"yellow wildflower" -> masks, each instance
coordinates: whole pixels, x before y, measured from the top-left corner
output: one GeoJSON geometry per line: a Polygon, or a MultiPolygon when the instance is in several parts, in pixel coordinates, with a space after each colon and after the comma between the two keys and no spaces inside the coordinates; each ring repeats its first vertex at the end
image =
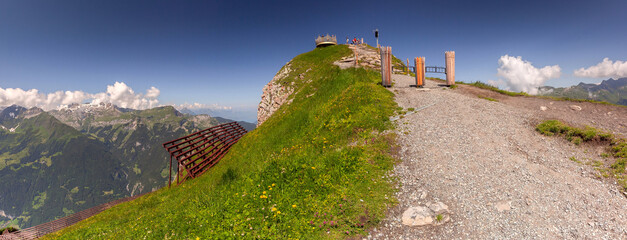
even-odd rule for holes
{"type": "Polygon", "coordinates": [[[292,205],[293,208],[296,208],[296,205],[292,205]]]}
{"type": "Polygon", "coordinates": [[[277,210],[274,206],[271,210],[273,212],[277,210]]]}
{"type": "Polygon", "coordinates": [[[311,167],[311,169],[315,169],[315,167],[311,167]]]}

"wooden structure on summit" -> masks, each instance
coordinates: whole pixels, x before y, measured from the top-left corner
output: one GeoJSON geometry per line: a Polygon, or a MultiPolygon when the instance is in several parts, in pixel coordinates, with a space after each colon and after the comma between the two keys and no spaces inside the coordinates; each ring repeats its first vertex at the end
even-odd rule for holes
{"type": "Polygon", "coordinates": [[[327,34],[326,36],[319,36],[315,39],[316,47],[321,47],[333,45],[337,45],[337,39],[335,35],[331,35],[331,36],[327,34]]]}
{"type": "Polygon", "coordinates": [[[172,163],[172,159],[175,159],[179,167],[178,171],[177,182],[181,183],[179,179],[183,177],[182,182],[190,178],[195,178],[199,176],[217,163],[229,150],[247,131],[240,125],[236,122],[231,122],[202,130],[180,138],[164,143],[163,146],[170,154],[170,169],[169,186],[171,185],[172,163]]]}

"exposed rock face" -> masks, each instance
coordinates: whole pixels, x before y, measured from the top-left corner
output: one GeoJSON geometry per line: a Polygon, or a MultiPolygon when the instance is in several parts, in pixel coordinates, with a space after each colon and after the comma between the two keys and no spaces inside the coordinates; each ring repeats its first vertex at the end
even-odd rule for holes
{"type": "Polygon", "coordinates": [[[363,45],[353,45],[349,46],[353,51],[353,55],[345,57],[333,63],[338,66],[342,69],[346,69],[352,67],[361,67],[375,69],[380,69],[380,63],[381,65],[380,56],[376,49],[369,48],[363,45]],[[355,52],[357,57],[358,64],[355,64],[355,52]]]}
{"type": "Polygon", "coordinates": [[[258,107],[257,120],[257,126],[259,126],[264,122],[277,110],[285,103],[288,101],[289,96],[293,93],[293,89],[289,86],[285,86],[281,84],[281,81],[288,77],[288,76],[292,71],[290,62],[284,66],[266,86],[264,86],[263,91],[261,98],[261,101],[258,107]]]}

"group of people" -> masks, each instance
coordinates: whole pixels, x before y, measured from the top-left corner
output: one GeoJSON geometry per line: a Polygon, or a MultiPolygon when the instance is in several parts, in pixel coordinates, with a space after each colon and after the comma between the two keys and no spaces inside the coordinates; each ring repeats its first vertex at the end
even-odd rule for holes
{"type": "MultiPolygon", "coordinates": [[[[355,45],[358,44],[363,44],[362,40],[359,39],[355,37],[355,38],[352,39],[351,44],[355,45]]],[[[349,42],[349,37],[346,37],[346,43],[348,46],[349,42]]]]}

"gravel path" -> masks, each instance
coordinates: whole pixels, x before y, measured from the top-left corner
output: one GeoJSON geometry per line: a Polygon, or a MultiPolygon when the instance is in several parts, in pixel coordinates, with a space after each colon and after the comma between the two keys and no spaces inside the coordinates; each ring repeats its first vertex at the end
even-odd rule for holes
{"type": "Polygon", "coordinates": [[[367,238],[384,239],[627,239],[627,198],[619,192],[616,185],[599,180],[594,177],[595,170],[589,166],[573,162],[568,158],[587,159],[599,158],[598,154],[583,147],[577,147],[560,138],[543,136],[534,131],[534,111],[498,102],[494,102],[463,94],[459,91],[439,87],[436,82],[427,80],[425,89],[408,88],[413,78],[401,75],[394,75],[395,86],[389,90],[396,92],[396,101],[402,108],[416,108],[415,112],[408,113],[404,118],[396,120],[401,162],[396,165],[393,175],[398,178],[400,184],[397,196],[399,203],[389,211],[388,216],[367,238]],[[451,220],[441,225],[406,226],[401,223],[401,217],[406,209],[428,203],[441,202],[448,206],[451,220]]]}

